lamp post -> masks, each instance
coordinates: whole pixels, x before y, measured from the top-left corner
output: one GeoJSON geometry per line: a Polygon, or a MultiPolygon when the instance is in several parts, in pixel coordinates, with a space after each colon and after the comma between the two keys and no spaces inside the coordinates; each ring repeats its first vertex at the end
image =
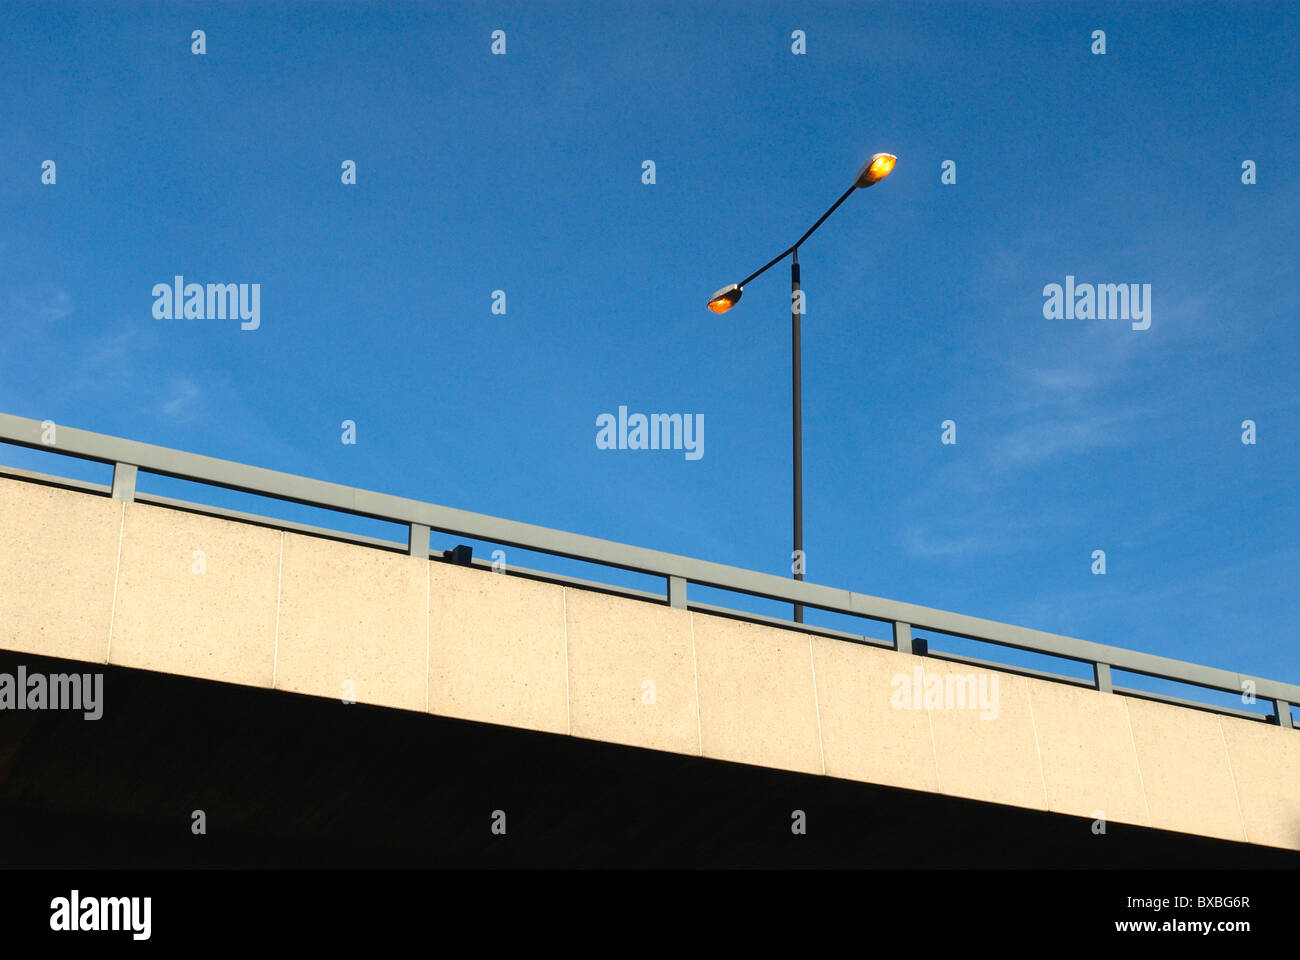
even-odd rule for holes
{"type": "MultiPolygon", "coordinates": [[[[803,311],[798,253],[799,246],[857,189],[864,189],[881,180],[892,171],[898,157],[885,153],[876,153],[859,170],[854,182],[828,210],[792,245],[762,267],[738,283],[731,284],[715,292],[708,301],[707,308],[718,315],[729,311],[740,299],[745,285],[791,254],[792,415],[793,429],[793,447],[792,452],[794,497],[793,501],[794,579],[803,580],[802,489],[801,315],[803,311]]],[[[794,622],[803,622],[803,605],[794,604],[794,622]]]]}

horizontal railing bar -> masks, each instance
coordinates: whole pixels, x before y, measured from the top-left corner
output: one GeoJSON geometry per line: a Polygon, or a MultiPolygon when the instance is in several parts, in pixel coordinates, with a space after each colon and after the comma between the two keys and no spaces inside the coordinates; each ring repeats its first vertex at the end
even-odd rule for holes
{"type": "MultiPolygon", "coordinates": [[[[294,532],[396,552],[405,552],[407,546],[400,542],[311,525],[293,521],[154,494],[137,493],[135,501],[140,503],[294,532]]],[[[648,602],[667,603],[666,595],[632,588],[628,588],[547,571],[541,571],[510,564],[503,570],[505,574],[581,588],[648,602]]],[[[112,492],[109,485],[78,481],[0,465],[0,475],[33,482],[107,496],[112,492]]],[[[470,563],[474,568],[493,570],[493,561],[475,557],[470,563]]]]}
{"type": "MultiPolygon", "coordinates": [[[[392,552],[405,553],[408,545],[400,542],[334,530],[291,521],[152,494],[137,494],[136,502],[279,529],[355,544],[379,548],[392,552]]],[[[667,599],[664,594],[617,586],[562,574],[536,570],[511,564],[506,566],[502,572],[507,575],[571,586],[643,601],[665,603],[667,599]]],[[[470,567],[491,572],[493,568],[493,561],[478,557],[471,559],[470,567]]],[[[433,551],[431,559],[443,560],[437,551],[433,551]]]]}
{"type": "MultiPolygon", "coordinates": [[[[507,575],[579,588],[626,598],[663,604],[667,603],[667,595],[631,588],[618,586],[561,574],[521,567],[508,563],[502,572],[507,575]]],[[[476,569],[492,572],[493,568],[493,561],[482,558],[473,558],[470,565],[476,569]]]]}
{"type": "Polygon", "coordinates": [[[1297,689],[1295,685],[1275,682],[1230,671],[1098,643],[896,602],[866,598],[894,611],[896,620],[909,623],[916,629],[931,631],[967,639],[994,643],[1036,653],[1045,653],[1086,663],[1104,663],[1113,668],[1164,679],[1175,679],[1191,684],[1232,692],[1242,692],[1247,682],[1255,683],[1256,696],[1269,699],[1285,696],[1284,691],[1297,689]]]}
{"type": "Polygon", "coordinates": [[[136,493],[135,501],[139,503],[170,508],[192,513],[207,515],[315,536],[343,542],[405,553],[407,549],[406,543],[342,531],[225,508],[206,505],[154,494],[136,493]]]}
{"type": "Polygon", "coordinates": [[[866,636],[801,622],[715,605],[690,601],[686,608],[691,611],[719,615],[735,619],[822,636],[833,639],[880,647],[884,649],[892,649],[893,643],[866,636]]]}
{"type": "Polygon", "coordinates": [[[41,443],[42,422],[0,413],[0,441],[103,462],[128,464],[152,473],[403,524],[420,523],[438,532],[665,577],[677,577],[686,582],[880,621],[908,623],[911,627],[1092,663],[1105,663],[1116,669],[1236,693],[1252,682],[1256,697],[1300,702],[1300,686],[1287,684],[1088,641],[820,585],[466,511],[62,426],[57,428],[57,444],[41,443]]]}
{"type": "MultiPolygon", "coordinates": [[[[938,659],[993,669],[999,672],[1015,674],[1092,689],[1094,683],[1089,680],[1021,666],[1014,666],[929,648],[926,655],[938,659]]],[[[1230,707],[1224,707],[1193,700],[1131,688],[1112,687],[1113,693],[1163,702],[1216,713],[1224,713],[1248,719],[1263,721],[1263,715],[1230,707]]]]}
{"type": "Polygon", "coordinates": [[[46,485],[70,489],[78,491],[107,495],[111,495],[111,485],[91,482],[55,476],[8,466],[0,465],[0,477],[9,477],[46,485]]]}
{"type": "Polygon", "coordinates": [[[1136,698],[1161,702],[1214,713],[1226,714],[1245,719],[1266,722],[1265,716],[1236,708],[1223,706],[1219,706],[1189,699],[1132,688],[1121,687],[1115,686],[1114,693],[1136,698]]]}
{"type": "Polygon", "coordinates": [[[1008,673],[1083,687],[1093,689],[1093,683],[1089,680],[1023,666],[1011,665],[958,654],[929,647],[923,656],[947,662],[953,662],[996,670],[1003,673],[1008,673]]]}
{"type": "MultiPolygon", "coordinates": [[[[295,522],[151,494],[138,494],[138,502],[297,532],[355,544],[381,548],[394,552],[405,552],[404,544],[358,534],[352,534],[295,522]]],[[[716,605],[692,602],[687,607],[692,610],[825,636],[829,638],[861,643],[888,649],[892,644],[878,639],[716,605]]],[[[561,574],[510,565],[503,572],[510,575],[585,589],[648,602],[667,603],[667,597],[662,594],[611,585],[561,574]]],[[[929,648],[926,655],[932,658],[1084,687],[1092,687],[1088,680],[1036,669],[1011,665],[929,648]]],[[[1255,720],[1263,720],[1260,714],[1137,689],[1115,687],[1116,693],[1255,720]]],[[[60,478],[5,467],[0,469],[0,475],[15,475],[29,480],[56,481],[60,478]]],[[[491,560],[475,557],[470,565],[490,573],[493,565],[491,560]]],[[[80,487],[99,488],[96,492],[108,494],[108,485],[83,484],[74,480],[80,487]]]]}
{"type": "MultiPolygon", "coordinates": [[[[158,495],[140,493],[135,497],[137,502],[315,536],[402,553],[406,547],[398,542],[158,495]]],[[[716,605],[692,602],[687,606],[691,610],[724,616],[889,649],[891,643],[874,638],[716,605]]],[[[509,565],[503,572],[509,575],[581,588],[627,598],[663,604],[668,600],[664,594],[617,586],[556,573],[509,565]]],[[[1084,687],[1092,686],[1088,680],[1036,669],[1011,665],[929,648],[926,655],[932,658],[1084,687]]],[[[112,492],[109,485],[71,479],[0,465],[1,476],[108,496],[112,492]]],[[[1252,712],[1131,688],[1115,687],[1114,693],[1211,712],[1222,713],[1262,722],[1265,718],[1252,712]]],[[[491,572],[494,564],[489,560],[474,557],[471,566],[491,572]]]]}
{"type": "MultiPolygon", "coordinates": [[[[407,545],[397,542],[293,521],[154,494],[136,493],[136,502],[305,534],[353,544],[374,547],[393,552],[405,552],[407,545]]],[[[630,599],[663,604],[669,600],[665,594],[614,585],[568,575],[507,564],[502,570],[503,574],[579,588],[630,599]]],[[[689,609],[817,634],[831,638],[889,647],[887,642],[846,632],[720,606],[691,602],[689,609]]],[[[107,495],[111,492],[111,486],[73,481],[0,465],[0,476],[12,474],[18,478],[107,495]]],[[[491,573],[494,569],[494,561],[476,556],[469,565],[491,573]]]]}
{"type": "MultiPolygon", "coordinates": [[[[311,525],[293,521],[154,494],[136,493],[135,502],[246,523],[269,528],[283,529],[308,535],[396,552],[405,552],[407,546],[400,542],[311,525]]],[[[668,598],[664,594],[624,587],[546,571],[541,571],[510,564],[503,569],[505,574],[566,585],[643,601],[666,603],[668,598]]],[[[111,493],[111,486],[68,479],[0,465],[0,475],[107,496],[111,493]]],[[[493,561],[475,557],[470,564],[476,568],[493,570],[493,561]]]]}

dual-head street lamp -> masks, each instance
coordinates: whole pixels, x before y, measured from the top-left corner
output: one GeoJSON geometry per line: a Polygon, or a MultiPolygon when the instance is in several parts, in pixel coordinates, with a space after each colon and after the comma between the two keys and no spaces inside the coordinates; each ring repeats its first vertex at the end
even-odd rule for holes
{"type": "MultiPolygon", "coordinates": [[[[801,426],[801,334],[800,317],[803,311],[800,293],[800,272],[797,249],[855,190],[867,188],[885,178],[892,170],[897,160],[896,156],[886,153],[877,153],[868,160],[859,171],[852,186],[790,247],[739,283],[733,283],[715,292],[708,301],[708,309],[717,314],[726,313],[739,301],[746,285],[788,255],[793,255],[791,263],[793,439],[793,469],[794,491],[793,518],[794,550],[792,569],[795,580],[803,580],[804,562],[802,528],[802,449],[801,426]]],[[[797,603],[794,607],[794,622],[803,622],[803,606],[797,603]]]]}

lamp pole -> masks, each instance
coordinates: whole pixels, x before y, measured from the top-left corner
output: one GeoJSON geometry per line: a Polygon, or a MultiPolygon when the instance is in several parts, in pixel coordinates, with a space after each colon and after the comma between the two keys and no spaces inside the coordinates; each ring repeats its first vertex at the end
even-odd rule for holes
{"type": "MultiPolygon", "coordinates": [[[[745,279],[716,291],[706,304],[713,313],[722,314],[731,309],[741,298],[744,286],[791,254],[791,300],[793,471],[793,542],[792,571],[795,580],[804,580],[803,528],[802,519],[802,411],[801,384],[801,316],[803,312],[798,248],[855,190],[868,187],[882,179],[892,171],[897,159],[893,154],[877,153],[863,165],[853,183],[809,229],[795,243],[745,279]]],[[[795,603],[793,618],[795,622],[803,623],[803,605],[795,603]]]]}
{"type": "MultiPolygon", "coordinates": [[[[803,305],[801,301],[800,271],[797,245],[792,249],[791,276],[792,399],[793,448],[792,452],[793,470],[793,543],[792,569],[795,580],[803,580],[802,467],[802,410],[801,387],[801,316],[803,305]]],[[[793,617],[795,622],[803,622],[803,606],[795,603],[793,617]]]]}

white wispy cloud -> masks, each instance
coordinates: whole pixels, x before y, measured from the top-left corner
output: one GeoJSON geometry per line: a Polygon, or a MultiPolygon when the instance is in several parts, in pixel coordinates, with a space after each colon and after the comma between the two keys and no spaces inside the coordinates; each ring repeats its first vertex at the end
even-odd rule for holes
{"type": "Polygon", "coordinates": [[[76,309],[72,298],[68,291],[56,285],[43,284],[16,291],[11,295],[11,305],[18,321],[26,326],[29,330],[38,331],[71,315],[76,309]]]}
{"type": "Polygon", "coordinates": [[[183,422],[194,419],[196,415],[196,410],[202,391],[194,381],[187,377],[175,377],[171,381],[167,399],[162,403],[162,409],[165,415],[175,420],[183,422]]]}

